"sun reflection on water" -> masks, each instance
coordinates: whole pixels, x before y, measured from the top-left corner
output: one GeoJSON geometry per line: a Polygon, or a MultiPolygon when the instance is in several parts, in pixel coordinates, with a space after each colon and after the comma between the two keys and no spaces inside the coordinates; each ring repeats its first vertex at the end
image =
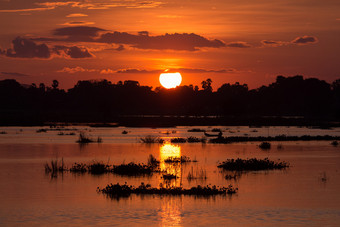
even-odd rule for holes
{"type": "Polygon", "coordinates": [[[180,187],[181,185],[181,181],[182,175],[181,177],[182,172],[182,168],[181,163],[174,163],[164,162],[169,158],[180,158],[181,156],[181,147],[177,145],[169,144],[171,143],[167,143],[165,144],[161,145],[159,150],[160,154],[160,165],[161,171],[162,171],[167,174],[175,175],[178,178],[170,180],[166,180],[162,178],[160,179],[160,183],[165,186],[172,187],[180,187]]]}

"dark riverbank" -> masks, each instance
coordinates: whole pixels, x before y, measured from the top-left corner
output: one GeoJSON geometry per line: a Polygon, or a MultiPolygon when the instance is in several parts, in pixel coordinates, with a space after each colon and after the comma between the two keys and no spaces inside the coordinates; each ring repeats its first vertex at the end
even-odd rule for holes
{"type": "Polygon", "coordinates": [[[88,125],[94,127],[116,127],[120,126],[131,127],[149,127],[153,128],[160,127],[191,126],[248,126],[252,127],[271,126],[291,126],[312,127],[325,129],[333,127],[340,127],[340,122],[333,119],[310,118],[306,117],[282,117],[274,116],[270,117],[238,116],[239,117],[231,116],[156,116],[152,115],[136,116],[103,117],[92,115],[94,116],[74,115],[59,115],[58,113],[42,115],[23,112],[22,113],[16,112],[17,113],[8,114],[0,113],[0,126],[36,126],[71,125],[88,125]]]}

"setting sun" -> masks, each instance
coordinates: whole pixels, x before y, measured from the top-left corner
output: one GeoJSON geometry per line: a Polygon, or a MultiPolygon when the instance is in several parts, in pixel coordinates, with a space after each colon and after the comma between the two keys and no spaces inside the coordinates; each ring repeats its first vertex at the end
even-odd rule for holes
{"type": "Polygon", "coordinates": [[[162,86],[168,89],[173,88],[174,88],[180,85],[182,81],[182,77],[180,73],[178,72],[174,73],[161,73],[159,79],[160,82],[162,86]]]}

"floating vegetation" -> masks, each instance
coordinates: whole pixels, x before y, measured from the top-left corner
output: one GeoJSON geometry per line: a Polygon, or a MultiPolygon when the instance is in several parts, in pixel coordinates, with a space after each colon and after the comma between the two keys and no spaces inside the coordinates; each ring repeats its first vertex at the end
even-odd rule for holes
{"type": "Polygon", "coordinates": [[[271,148],[271,144],[268,142],[262,142],[259,146],[260,149],[267,150],[271,148]]]}
{"type": "Polygon", "coordinates": [[[262,136],[254,137],[239,136],[227,137],[222,137],[210,139],[209,142],[214,143],[223,143],[225,144],[235,142],[254,142],[283,141],[323,141],[340,140],[340,136],[331,136],[327,135],[321,136],[322,135],[314,136],[307,135],[299,136],[294,136],[278,135],[280,136],[270,137],[272,136],[266,137],[262,136]]]}
{"type": "Polygon", "coordinates": [[[277,147],[278,150],[282,150],[283,149],[283,145],[282,144],[278,144],[277,147]]]}
{"type": "Polygon", "coordinates": [[[38,133],[42,133],[42,132],[46,133],[47,131],[47,129],[39,129],[35,131],[38,133]]]}
{"type": "Polygon", "coordinates": [[[150,184],[141,183],[141,185],[137,187],[126,185],[128,184],[121,185],[119,183],[115,184],[110,184],[101,190],[98,186],[97,191],[115,198],[120,197],[127,197],[133,194],[142,195],[146,194],[151,195],[186,195],[207,196],[233,194],[235,194],[239,190],[231,185],[227,186],[229,187],[224,187],[220,188],[216,186],[210,186],[208,185],[203,187],[199,185],[197,187],[193,187],[189,189],[184,189],[181,187],[171,187],[163,188],[165,187],[156,188],[152,188],[150,184]]]}
{"type": "Polygon", "coordinates": [[[189,157],[185,156],[180,156],[182,157],[169,157],[163,161],[166,163],[184,163],[191,162],[191,159],[189,157]]]}
{"type": "Polygon", "coordinates": [[[193,128],[193,129],[186,130],[189,132],[206,132],[206,130],[197,128],[193,128]]]}
{"type": "Polygon", "coordinates": [[[215,132],[220,132],[223,131],[219,128],[214,128],[210,131],[215,132]]]}
{"type": "Polygon", "coordinates": [[[7,134],[7,132],[5,131],[1,131],[0,134],[7,134]]]}
{"type": "Polygon", "coordinates": [[[224,170],[237,171],[251,171],[264,170],[283,169],[289,167],[289,164],[285,162],[275,162],[268,159],[269,158],[261,159],[254,158],[248,159],[243,159],[237,158],[239,159],[226,159],[228,160],[218,165],[218,168],[223,168],[224,170]]]}
{"type": "Polygon", "coordinates": [[[128,131],[124,130],[123,129],[122,134],[128,134],[128,131]]]}
{"type": "Polygon", "coordinates": [[[331,145],[335,146],[335,147],[339,145],[338,141],[335,140],[331,142],[331,145]]]}
{"type": "Polygon", "coordinates": [[[173,143],[186,143],[187,141],[187,139],[178,137],[176,138],[172,138],[171,141],[173,143]]]}
{"type": "Polygon", "coordinates": [[[187,138],[187,142],[190,143],[197,143],[201,142],[202,143],[206,143],[206,138],[205,137],[199,138],[191,136],[187,138]]]}
{"type": "Polygon", "coordinates": [[[197,168],[195,172],[193,169],[193,167],[192,167],[187,176],[187,178],[189,182],[193,180],[205,180],[207,179],[206,170],[203,170],[202,167],[199,171],[197,168]]]}
{"type": "Polygon", "coordinates": [[[152,136],[148,135],[148,136],[141,138],[140,139],[141,142],[144,143],[150,144],[151,143],[162,143],[165,141],[161,138],[152,136]]]}

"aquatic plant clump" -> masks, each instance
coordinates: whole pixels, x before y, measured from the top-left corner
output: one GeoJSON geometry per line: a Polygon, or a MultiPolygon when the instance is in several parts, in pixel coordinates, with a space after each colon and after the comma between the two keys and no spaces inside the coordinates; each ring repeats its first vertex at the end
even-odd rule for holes
{"type": "Polygon", "coordinates": [[[173,143],[186,143],[187,141],[187,139],[178,137],[176,138],[172,138],[171,141],[173,143]]]}
{"type": "Polygon", "coordinates": [[[185,156],[180,156],[182,157],[170,157],[164,160],[165,163],[184,163],[191,162],[191,159],[189,157],[185,156]]]}
{"type": "Polygon", "coordinates": [[[187,138],[187,142],[190,143],[197,143],[201,142],[202,143],[206,143],[206,138],[205,137],[199,138],[191,136],[187,138]]]}
{"type": "Polygon", "coordinates": [[[271,148],[271,144],[268,142],[262,142],[259,146],[260,149],[265,150],[269,150],[271,148]]]}
{"type": "Polygon", "coordinates": [[[226,159],[228,160],[218,165],[218,168],[223,168],[224,170],[239,171],[249,171],[264,170],[283,169],[289,167],[289,164],[285,162],[275,162],[268,159],[269,158],[261,159],[254,158],[248,159],[243,159],[237,158],[239,159],[226,159]]]}
{"type": "Polygon", "coordinates": [[[143,144],[144,143],[150,144],[153,143],[163,143],[164,141],[162,138],[151,136],[150,135],[142,138],[140,138],[140,140],[143,144]]]}
{"type": "Polygon", "coordinates": [[[187,195],[206,196],[223,195],[230,194],[234,194],[239,190],[231,185],[227,187],[222,187],[222,188],[215,186],[210,186],[208,185],[203,187],[199,185],[197,187],[193,187],[189,189],[184,189],[181,187],[170,187],[166,188],[162,187],[158,188],[154,188],[149,184],[140,183],[142,184],[136,188],[133,186],[128,186],[127,184],[121,185],[119,183],[115,184],[110,184],[101,190],[98,186],[97,191],[107,195],[115,197],[124,196],[128,196],[132,194],[136,194],[139,195],[143,194],[156,195],[187,195]]]}
{"type": "Polygon", "coordinates": [[[153,173],[153,172],[157,172],[157,171],[154,166],[147,165],[143,164],[138,164],[131,162],[128,164],[123,164],[115,166],[113,166],[112,172],[117,174],[124,175],[132,176],[139,175],[149,175],[153,173]]]}

